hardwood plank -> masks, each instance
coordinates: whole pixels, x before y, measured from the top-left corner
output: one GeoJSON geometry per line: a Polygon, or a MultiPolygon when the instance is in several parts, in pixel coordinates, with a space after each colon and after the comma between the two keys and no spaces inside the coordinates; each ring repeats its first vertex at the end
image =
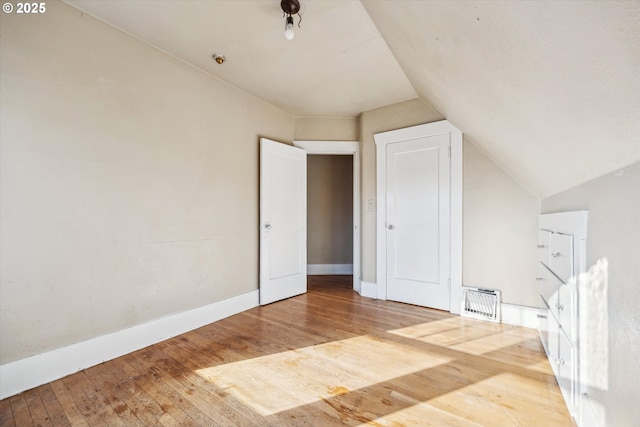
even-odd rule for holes
{"type": "Polygon", "coordinates": [[[14,416],[15,424],[19,426],[33,426],[34,424],[26,401],[23,392],[21,394],[14,396],[9,399],[11,406],[12,411],[14,416]]]}
{"type": "Polygon", "coordinates": [[[309,276],[309,293],[262,307],[258,307],[64,378],[0,402],[0,426],[26,425],[239,426],[419,425],[476,427],[511,426],[573,426],[535,330],[452,316],[448,313],[400,303],[362,298],[352,290],[350,276],[309,276]]]}
{"type": "MultiPolygon", "coordinates": [[[[192,420],[182,411],[174,406],[169,398],[161,393],[157,392],[155,388],[141,386],[138,374],[121,358],[100,365],[104,377],[114,383],[115,395],[120,405],[127,405],[130,410],[139,420],[140,425],[151,425],[155,423],[162,425],[194,425],[192,420]]],[[[127,425],[137,424],[133,421],[127,425]]],[[[146,380],[145,385],[150,383],[146,380]]]]}
{"type": "MultiPolygon", "coordinates": [[[[173,388],[157,373],[144,373],[133,378],[137,386],[142,388],[152,394],[162,394],[174,405],[186,414],[198,426],[211,425],[212,421],[208,416],[187,399],[183,398],[181,394],[173,388]]],[[[137,372],[142,372],[146,371],[146,367],[141,363],[132,355],[123,356],[125,363],[137,372]]]]}
{"type": "Polygon", "coordinates": [[[246,405],[234,398],[226,391],[213,383],[206,380],[198,371],[205,369],[210,366],[217,365],[218,359],[216,358],[211,359],[205,349],[201,348],[196,344],[188,340],[180,339],[173,342],[167,343],[167,346],[162,348],[164,352],[174,359],[179,361],[198,375],[190,375],[189,377],[194,383],[207,392],[214,398],[230,408],[235,412],[241,413],[252,423],[256,425],[265,425],[266,419],[253,411],[247,411],[246,405]]]}
{"type": "Polygon", "coordinates": [[[142,426],[147,425],[158,424],[158,419],[152,415],[148,414],[144,407],[127,387],[123,387],[116,381],[112,380],[110,374],[106,371],[105,366],[110,362],[107,362],[85,370],[88,377],[104,397],[105,404],[110,406],[115,414],[121,418],[122,422],[128,426],[142,426]]]}
{"type": "Polygon", "coordinates": [[[113,411],[110,406],[106,405],[104,401],[104,396],[100,394],[103,390],[95,389],[84,370],[77,373],[66,377],[62,380],[65,386],[68,390],[76,403],[78,408],[88,423],[92,427],[97,425],[122,426],[125,425],[113,411]]]}
{"type": "Polygon", "coordinates": [[[23,393],[28,406],[31,417],[35,426],[52,426],[52,425],[45,407],[39,394],[37,389],[32,389],[23,393]]]}
{"type": "Polygon", "coordinates": [[[55,426],[70,426],[72,425],[66,415],[63,407],[52,389],[50,384],[45,384],[45,385],[38,387],[37,390],[41,398],[51,422],[55,426]]]}
{"type": "Polygon", "coordinates": [[[49,385],[60,403],[64,411],[64,414],[72,425],[75,426],[89,427],[89,425],[77,406],[77,405],[71,394],[64,384],[62,380],[58,380],[48,384],[49,385]]]}
{"type": "Polygon", "coordinates": [[[147,369],[162,378],[168,385],[176,390],[184,399],[188,400],[192,403],[208,416],[216,425],[225,426],[253,425],[243,414],[234,412],[229,406],[218,400],[201,388],[194,380],[197,382],[197,375],[192,372],[160,350],[160,346],[155,346],[144,349],[139,359],[147,369]]]}
{"type": "Polygon", "coordinates": [[[10,399],[5,399],[0,401],[0,426],[12,427],[16,426],[13,413],[11,406],[10,399]]]}

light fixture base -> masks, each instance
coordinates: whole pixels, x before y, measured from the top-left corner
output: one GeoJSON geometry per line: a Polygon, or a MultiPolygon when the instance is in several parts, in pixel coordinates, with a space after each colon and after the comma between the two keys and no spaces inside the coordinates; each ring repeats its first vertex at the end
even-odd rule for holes
{"type": "Polygon", "coordinates": [[[282,0],[281,3],[281,7],[284,13],[289,15],[294,15],[299,13],[300,9],[300,4],[298,0],[282,0]]]}
{"type": "Polygon", "coordinates": [[[225,56],[220,54],[214,53],[212,56],[212,57],[216,62],[217,64],[222,65],[225,61],[225,56]]]}

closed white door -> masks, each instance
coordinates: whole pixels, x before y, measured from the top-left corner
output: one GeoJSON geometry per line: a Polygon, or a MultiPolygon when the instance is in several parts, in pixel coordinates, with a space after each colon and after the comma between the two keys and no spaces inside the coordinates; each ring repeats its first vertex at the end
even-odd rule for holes
{"type": "Polygon", "coordinates": [[[306,255],[307,226],[306,221],[306,152],[298,148],[262,138],[260,156],[260,304],[263,305],[307,292],[306,255]]]}
{"type": "Polygon", "coordinates": [[[445,310],[450,310],[450,192],[449,133],[390,143],[386,147],[386,211],[387,299],[445,310]]]}

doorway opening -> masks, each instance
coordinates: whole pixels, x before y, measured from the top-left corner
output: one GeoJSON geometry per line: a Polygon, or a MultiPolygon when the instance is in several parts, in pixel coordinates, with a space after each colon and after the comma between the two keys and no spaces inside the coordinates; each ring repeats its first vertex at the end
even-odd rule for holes
{"type": "MultiPolygon", "coordinates": [[[[353,161],[350,155],[313,154],[307,156],[307,272],[309,276],[317,275],[332,276],[353,276],[353,161]]],[[[339,282],[344,283],[348,278],[344,277],[339,282]]]]}
{"type": "Polygon", "coordinates": [[[358,141],[294,141],[294,146],[307,150],[307,213],[308,238],[307,243],[308,276],[325,275],[343,276],[339,282],[344,282],[345,276],[352,275],[352,288],[360,294],[360,260],[359,145],[358,141]]]}

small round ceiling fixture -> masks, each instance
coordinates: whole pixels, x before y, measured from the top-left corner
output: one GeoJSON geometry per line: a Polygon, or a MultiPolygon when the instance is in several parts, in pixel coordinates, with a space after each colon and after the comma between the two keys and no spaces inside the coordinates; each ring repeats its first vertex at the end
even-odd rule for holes
{"type": "Polygon", "coordinates": [[[225,58],[224,55],[223,55],[215,53],[212,56],[216,63],[220,65],[224,63],[225,62],[225,58]]]}

